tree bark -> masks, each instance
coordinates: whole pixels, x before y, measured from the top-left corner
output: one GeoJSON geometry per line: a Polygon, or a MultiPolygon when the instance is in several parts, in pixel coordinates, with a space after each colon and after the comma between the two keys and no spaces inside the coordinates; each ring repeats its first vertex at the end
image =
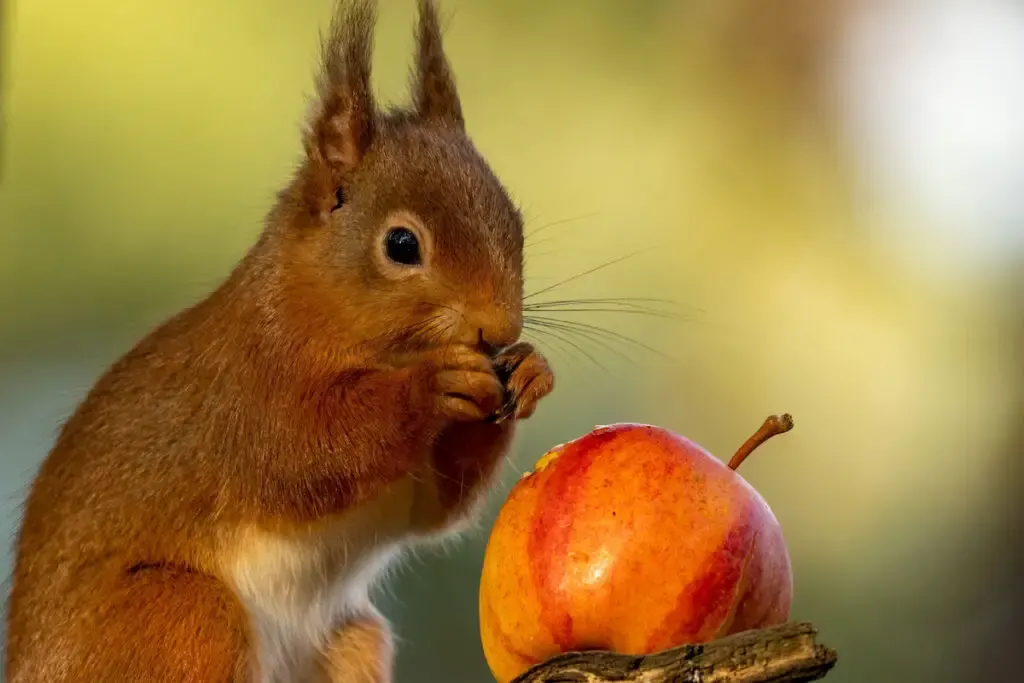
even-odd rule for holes
{"type": "Polygon", "coordinates": [[[809,623],[792,623],[767,629],[746,631],[703,644],[687,645],[643,656],[618,654],[604,651],[573,652],[556,656],[531,668],[515,679],[513,683],[768,683],[782,682],[793,683],[820,679],[830,671],[837,661],[837,652],[816,642],[816,629],[809,623]]]}

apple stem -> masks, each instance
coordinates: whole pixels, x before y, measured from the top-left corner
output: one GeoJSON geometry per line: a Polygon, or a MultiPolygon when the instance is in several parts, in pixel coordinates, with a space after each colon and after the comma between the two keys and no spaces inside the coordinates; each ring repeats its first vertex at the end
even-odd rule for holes
{"type": "Polygon", "coordinates": [[[790,431],[794,424],[792,416],[787,413],[782,415],[773,415],[768,417],[757,431],[743,443],[730,460],[727,467],[735,471],[748,456],[762,444],[774,436],[790,431]]]}

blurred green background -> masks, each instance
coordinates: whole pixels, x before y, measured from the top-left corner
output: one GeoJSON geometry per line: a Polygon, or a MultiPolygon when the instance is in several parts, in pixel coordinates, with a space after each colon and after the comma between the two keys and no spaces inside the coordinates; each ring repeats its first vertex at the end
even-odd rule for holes
{"type": "MultiPolygon", "coordinates": [[[[473,138],[524,208],[530,234],[527,289],[538,290],[636,251],[640,253],[545,292],[539,298],[657,297],[672,300],[673,317],[596,311],[552,313],[561,334],[537,337],[559,375],[558,390],[523,428],[511,463],[478,531],[449,552],[412,557],[381,599],[399,631],[399,683],[489,681],[477,638],[476,591],[487,528],[510,485],[544,450],[605,422],[638,421],[668,425],[725,458],[772,412],[791,411],[798,426],[744,464],[744,474],[771,504],[787,534],[797,581],[793,618],[811,620],[841,656],[830,682],[1013,680],[1021,573],[1013,567],[1021,531],[1012,514],[1021,492],[1024,320],[1024,117],[1014,83],[1024,82],[1024,20],[1020,4],[995,0],[911,4],[847,0],[679,0],[446,0],[447,43],[473,138]]],[[[137,0],[10,0],[3,4],[0,236],[0,532],[13,539],[25,488],[63,420],[102,370],[151,327],[212,289],[254,240],[270,202],[298,159],[298,130],[312,86],[318,33],[330,16],[331,0],[178,0],[162,3],[137,0]]],[[[413,1],[382,2],[374,76],[383,100],[403,98],[411,54],[413,1]]],[[[0,554],[0,575],[9,574],[7,545],[0,554]]]]}

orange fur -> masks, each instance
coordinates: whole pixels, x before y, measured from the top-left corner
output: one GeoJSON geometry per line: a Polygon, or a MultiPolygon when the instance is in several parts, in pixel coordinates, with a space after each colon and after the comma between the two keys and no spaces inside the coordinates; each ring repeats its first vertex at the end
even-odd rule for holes
{"type": "Polygon", "coordinates": [[[549,367],[532,346],[515,343],[522,328],[522,223],[519,213],[467,135],[431,0],[422,0],[413,107],[384,113],[375,107],[369,82],[374,6],[367,0],[343,3],[326,44],[318,95],[304,140],[306,157],[273,206],[260,238],[218,289],[148,334],[101,377],[66,423],[33,483],[18,538],[9,610],[5,669],[9,683],[210,682],[328,681],[335,683],[385,683],[390,679],[391,633],[369,603],[368,590],[403,545],[450,532],[469,517],[510,445],[516,420],[526,418],[554,385],[549,367]],[[384,247],[388,229],[404,226],[420,240],[422,263],[401,264],[384,247]]]}
{"type": "Polygon", "coordinates": [[[379,617],[369,616],[351,620],[337,631],[326,651],[325,664],[325,671],[331,683],[375,683],[382,680],[391,680],[392,639],[388,626],[379,617]]]}

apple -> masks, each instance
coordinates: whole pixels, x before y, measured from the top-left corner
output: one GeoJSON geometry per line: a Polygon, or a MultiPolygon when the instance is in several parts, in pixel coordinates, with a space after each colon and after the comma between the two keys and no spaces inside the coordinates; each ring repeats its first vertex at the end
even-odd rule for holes
{"type": "Polygon", "coordinates": [[[565,651],[606,650],[627,654],[648,654],[687,643],[701,643],[747,629],[773,626],[787,621],[792,597],[791,563],[780,525],[764,499],[735,469],[762,442],[793,427],[791,416],[771,416],[726,465],[697,444],[669,430],[651,425],[627,423],[604,426],[547,452],[512,488],[490,533],[484,557],[479,596],[481,639],[488,666],[499,683],[507,683],[531,666],[565,651]]]}

